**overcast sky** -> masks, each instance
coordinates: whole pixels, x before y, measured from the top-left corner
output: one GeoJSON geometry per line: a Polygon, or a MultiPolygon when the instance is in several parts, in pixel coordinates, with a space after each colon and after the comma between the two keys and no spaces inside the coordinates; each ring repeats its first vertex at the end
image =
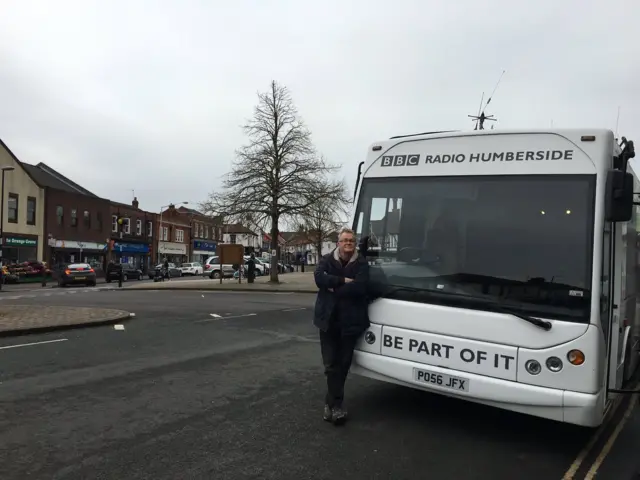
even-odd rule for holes
{"type": "Polygon", "coordinates": [[[170,202],[199,201],[221,185],[221,176],[230,169],[235,150],[245,142],[240,126],[252,113],[257,91],[267,89],[272,78],[288,86],[319,151],[332,162],[343,164],[343,174],[352,190],[358,165],[370,143],[399,134],[474,127],[467,115],[476,112],[482,91],[491,92],[503,69],[507,71],[487,113],[498,116],[497,128],[532,127],[616,127],[617,108],[621,106],[619,133],[640,142],[640,41],[638,37],[639,1],[496,1],[307,1],[125,0],[2,0],[0,10],[0,137],[24,163],[45,162],[98,195],[129,203],[134,189],[142,207],[154,211],[170,202]]]}

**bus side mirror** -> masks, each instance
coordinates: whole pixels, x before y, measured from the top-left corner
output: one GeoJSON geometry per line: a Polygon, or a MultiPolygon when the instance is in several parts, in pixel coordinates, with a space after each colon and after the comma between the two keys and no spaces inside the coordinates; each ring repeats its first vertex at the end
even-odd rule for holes
{"type": "Polygon", "coordinates": [[[633,199],[634,195],[633,188],[633,174],[613,169],[608,171],[605,189],[605,220],[609,222],[627,222],[632,218],[633,210],[633,199]]]}

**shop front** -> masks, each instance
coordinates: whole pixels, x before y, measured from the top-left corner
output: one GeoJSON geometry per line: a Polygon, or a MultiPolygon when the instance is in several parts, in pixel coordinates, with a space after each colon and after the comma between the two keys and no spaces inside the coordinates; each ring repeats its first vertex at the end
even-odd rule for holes
{"type": "Polygon", "coordinates": [[[107,243],[88,242],[81,241],[55,240],[52,239],[50,243],[52,249],[51,264],[54,269],[64,264],[71,263],[88,263],[95,269],[97,274],[102,274],[103,266],[106,259],[106,253],[107,243]]]}
{"type": "Polygon", "coordinates": [[[117,242],[113,242],[112,249],[113,259],[118,263],[129,264],[146,272],[150,266],[149,263],[150,245],[143,243],[121,242],[115,241],[117,242]]]}
{"type": "Polygon", "coordinates": [[[216,252],[216,242],[199,240],[194,240],[192,248],[191,261],[194,262],[198,262],[204,264],[208,257],[214,256],[216,252]]]}
{"type": "Polygon", "coordinates": [[[16,264],[26,262],[36,262],[38,259],[38,237],[34,235],[22,235],[6,232],[4,235],[4,240],[2,244],[1,253],[3,264],[16,264]]]}
{"type": "Polygon", "coordinates": [[[171,263],[175,263],[176,265],[180,265],[188,261],[187,250],[187,244],[174,242],[159,242],[158,248],[158,252],[159,256],[158,262],[163,262],[165,258],[171,263]]]}

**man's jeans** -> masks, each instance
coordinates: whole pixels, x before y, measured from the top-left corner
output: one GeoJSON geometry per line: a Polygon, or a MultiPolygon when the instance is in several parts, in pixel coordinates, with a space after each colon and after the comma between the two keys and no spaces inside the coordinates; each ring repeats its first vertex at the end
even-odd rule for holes
{"type": "Polygon", "coordinates": [[[342,407],[344,396],[344,387],[347,376],[353,357],[354,349],[359,336],[357,335],[342,336],[340,330],[332,326],[327,332],[320,331],[320,338],[322,358],[327,379],[327,386],[326,403],[331,407],[342,407]]]}

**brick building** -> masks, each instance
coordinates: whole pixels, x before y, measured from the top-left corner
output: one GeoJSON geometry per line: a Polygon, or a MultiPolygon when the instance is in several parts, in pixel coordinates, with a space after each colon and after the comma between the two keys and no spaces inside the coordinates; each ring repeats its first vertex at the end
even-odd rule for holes
{"type": "Polygon", "coordinates": [[[189,250],[191,236],[190,229],[191,229],[190,218],[179,211],[173,204],[172,204],[158,216],[158,255],[157,262],[161,261],[165,258],[170,262],[177,264],[185,263],[189,261],[190,249],[189,250]]]}
{"type": "Polygon", "coordinates": [[[110,236],[110,201],[99,197],[43,163],[32,165],[23,163],[22,165],[29,174],[44,190],[44,235],[47,240],[43,258],[54,267],[65,262],[86,262],[91,264],[100,274],[105,265],[107,243],[110,236]]]}
{"type": "Polygon", "coordinates": [[[177,210],[182,216],[187,219],[190,225],[190,261],[204,263],[208,257],[215,255],[220,236],[220,221],[218,217],[210,217],[196,210],[181,206],[177,210]]]}
{"type": "Polygon", "coordinates": [[[155,243],[155,228],[157,215],[140,209],[138,199],[134,198],[131,204],[110,201],[110,224],[111,228],[109,248],[110,258],[118,263],[127,263],[147,271],[157,259],[155,243]]]}

